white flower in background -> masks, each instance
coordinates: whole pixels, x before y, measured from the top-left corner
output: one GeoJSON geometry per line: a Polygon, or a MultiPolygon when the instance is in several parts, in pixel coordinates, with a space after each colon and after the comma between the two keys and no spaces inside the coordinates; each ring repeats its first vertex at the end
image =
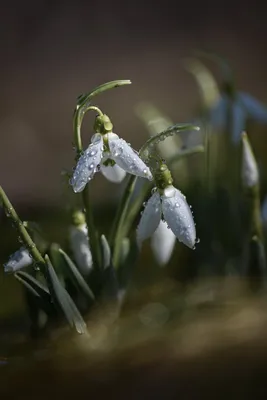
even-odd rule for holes
{"type": "Polygon", "coordinates": [[[242,134],[242,158],[241,175],[243,187],[248,188],[254,187],[254,186],[258,185],[259,181],[259,173],[257,163],[255,158],[250,144],[246,133],[244,131],[242,134]]]}
{"type": "Polygon", "coordinates": [[[172,231],[168,226],[166,222],[161,220],[157,228],[151,238],[151,245],[153,253],[159,265],[162,266],[166,265],[170,259],[175,245],[176,237],[172,231]]]}
{"type": "Polygon", "coordinates": [[[236,92],[233,99],[226,93],[222,94],[210,111],[209,116],[210,122],[214,127],[226,130],[227,128],[229,111],[230,109],[232,114],[231,129],[232,129],[231,134],[233,142],[238,143],[242,133],[246,128],[246,124],[248,120],[253,120],[260,123],[267,124],[267,108],[257,100],[248,94],[241,92],[236,92]]]}
{"type": "Polygon", "coordinates": [[[73,187],[74,192],[81,192],[89,181],[92,179],[95,173],[100,170],[107,178],[114,182],[120,182],[124,177],[126,172],[141,177],[152,179],[152,175],[148,167],[141,159],[136,151],[115,133],[110,132],[103,135],[99,133],[94,134],[91,140],[91,143],[78,160],[73,176],[70,182],[73,187]]]}
{"type": "Polygon", "coordinates": [[[88,232],[87,227],[85,223],[75,226],[70,227],[69,237],[70,245],[73,255],[75,261],[80,272],[85,276],[90,274],[93,265],[92,261],[92,257],[89,245],[88,236],[88,232]]]}
{"type": "Polygon", "coordinates": [[[21,247],[21,248],[11,255],[7,263],[4,264],[4,271],[8,273],[11,272],[15,272],[19,270],[32,264],[33,260],[30,255],[28,250],[24,247],[21,247]]]}
{"type": "Polygon", "coordinates": [[[194,248],[196,240],[196,232],[193,217],[189,206],[184,195],[177,189],[170,185],[163,190],[162,196],[157,189],[151,196],[146,205],[140,220],[137,230],[137,242],[139,247],[143,241],[151,236],[159,226],[162,216],[178,240],[190,248],[194,248]]]}

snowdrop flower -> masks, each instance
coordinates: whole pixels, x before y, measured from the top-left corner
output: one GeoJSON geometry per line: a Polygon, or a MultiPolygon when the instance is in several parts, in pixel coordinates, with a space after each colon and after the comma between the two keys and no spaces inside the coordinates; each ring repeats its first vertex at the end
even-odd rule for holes
{"type": "Polygon", "coordinates": [[[74,225],[70,228],[69,235],[70,246],[73,254],[73,256],[79,270],[84,276],[89,275],[93,267],[92,256],[89,245],[88,236],[88,232],[87,227],[85,223],[85,217],[83,213],[78,211],[74,213],[73,218],[74,225]]]}
{"type": "Polygon", "coordinates": [[[130,145],[113,132],[108,132],[104,134],[97,133],[92,136],[91,143],[79,159],[72,178],[70,182],[73,187],[74,192],[81,192],[97,171],[101,171],[105,177],[114,182],[121,182],[127,172],[137,176],[152,179],[151,173],[148,167],[141,159],[136,151],[132,149],[130,145]]]}
{"type": "Polygon", "coordinates": [[[140,220],[137,230],[137,242],[140,247],[143,241],[151,236],[159,226],[162,216],[175,236],[177,237],[179,241],[191,248],[194,248],[196,241],[196,232],[193,217],[189,206],[184,195],[177,189],[171,185],[165,187],[162,191],[156,188],[146,205],[140,220]]]}
{"type": "Polygon", "coordinates": [[[251,188],[254,187],[259,184],[259,173],[257,163],[255,158],[250,144],[246,133],[244,131],[242,134],[242,161],[241,174],[243,187],[247,188],[251,188]]]}
{"type": "Polygon", "coordinates": [[[161,220],[151,239],[151,245],[153,253],[157,261],[160,266],[165,266],[170,259],[175,245],[176,237],[172,231],[168,226],[166,222],[161,220]]]}
{"type": "Polygon", "coordinates": [[[28,250],[24,247],[21,247],[21,248],[11,255],[8,261],[4,266],[4,271],[8,273],[13,272],[13,273],[19,270],[32,264],[33,261],[30,255],[28,250]]]}
{"type": "Polygon", "coordinates": [[[211,124],[215,127],[226,130],[227,126],[228,114],[229,110],[232,110],[232,130],[231,134],[233,142],[238,143],[240,139],[242,133],[246,128],[246,124],[249,119],[256,121],[260,123],[267,124],[267,108],[258,101],[248,94],[243,92],[237,92],[232,96],[224,92],[217,101],[211,110],[209,116],[211,124]]]}

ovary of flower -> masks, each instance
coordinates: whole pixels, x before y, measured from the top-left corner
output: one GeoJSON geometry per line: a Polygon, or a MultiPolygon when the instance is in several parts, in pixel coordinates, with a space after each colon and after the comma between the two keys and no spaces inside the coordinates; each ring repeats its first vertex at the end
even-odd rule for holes
{"type": "Polygon", "coordinates": [[[81,156],[78,161],[72,178],[70,182],[73,187],[74,192],[81,192],[89,181],[93,178],[94,174],[99,170],[103,173],[104,176],[114,182],[120,182],[124,177],[126,172],[141,177],[152,179],[152,175],[147,165],[142,161],[137,152],[132,149],[130,145],[120,138],[114,133],[111,132],[104,135],[98,133],[93,136],[89,146],[81,156]],[[115,162],[115,166],[105,166],[104,162],[109,159],[115,162]],[[104,149],[104,141],[108,142],[109,151],[104,149]]]}
{"type": "Polygon", "coordinates": [[[159,225],[162,215],[171,230],[180,242],[191,248],[194,248],[196,240],[196,232],[193,217],[189,206],[183,194],[171,185],[164,189],[164,191],[162,195],[156,190],[147,202],[137,229],[137,242],[140,247],[142,242],[153,234],[159,225]]]}
{"type": "Polygon", "coordinates": [[[157,228],[153,234],[151,238],[151,247],[154,255],[157,261],[160,266],[165,266],[170,259],[176,242],[176,237],[172,231],[168,227],[167,223],[161,220],[157,228]]]}
{"type": "Polygon", "coordinates": [[[78,226],[71,226],[69,234],[70,245],[75,261],[80,272],[85,276],[89,275],[93,266],[91,253],[88,240],[88,232],[86,224],[82,224],[78,226]]]}
{"type": "Polygon", "coordinates": [[[21,247],[21,248],[11,255],[8,261],[4,266],[4,271],[8,273],[11,272],[15,272],[32,264],[33,261],[27,249],[23,247],[21,247]]]}
{"type": "Polygon", "coordinates": [[[227,129],[228,119],[229,121],[228,112],[230,109],[231,113],[231,130],[232,140],[237,143],[239,142],[242,133],[246,128],[246,124],[248,119],[256,121],[263,124],[267,124],[267,108],[263,105],[257,100],[248,94],[243,92],[237,92],[234,99],[231,99],[228,95],[224,94],[218,100],[210,111],[210,121],[212,125],[220,129],[227,129]]]}

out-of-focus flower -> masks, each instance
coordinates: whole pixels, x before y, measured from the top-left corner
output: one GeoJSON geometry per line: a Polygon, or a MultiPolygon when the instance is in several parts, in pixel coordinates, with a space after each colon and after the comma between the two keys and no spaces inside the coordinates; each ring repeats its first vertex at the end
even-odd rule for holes
{"type": "Polygon", "coordinates": [[[242,134],[242,162],[241,173],[242,183],[244,188],[251,188],[259,184],[259,173],[257,163],[255,158],[250,144],[246,133],[244,131],[242,134]]]}
{"type": "Polygon", "coordinates": [[[82,224],[75,226],[70,227],[69,237],[70,245],[73,255],[75,261],[79,270],[84,276],[88,275],[91,271],[93,266],[91,250],[90,250],[88,238],[88,232],[86,224],[82,222],[82,224]]]}
{"type": "Polygon", "coordinates": [[[89,181],[92,179],[95,173],[100,170],[106,178],[114,182],[120,182],[124,177],[126,172],[141,177],[152,179],[152,175],[148,167],[141,159],[136,151],[126,142],[113,132],[109,132],[103,135],[99,133],[94,134],[91,140],[91,144],[89,146],[81,156],[78,161],[72,178],[70,182],[73,187],[74,192],[81,192],[89,181]]]}
{"type": "Polygon", "coordinates": [[[209,113],[209,119],[211,124],[216,128],[225,130],[229,129],[228,124],[230,118],[231,135],[233,142],[238,143],[242,133],[246,128],[246,124],[249,119],[263,124],[267,124],[267,108],[257,100],[248,94],[243,92],[236,92],[231,96],[224,92],[215,103],[209,113]]]}
{"type": "Polygon", "coordinates": [[[137,230],[137,242],[139,247],[143,241],[151,236],[155,231],[160,223],[162,215],[168,226],[180,242],[191,248],[194,248],[196,240],[196,232],[193,217],[189,206],[184,195],[177,189],[170,185],[165,187],[161,195],[157,188],[148,201],[141,217],[137,230]]]}
{"type": "Polygon", "coordinates": [[[159,265],[162,266],[166,265],[170,259],[175,245],[176,237],[172,231],[168,226],[166,222],[161,220],[157,228],[153,234],[151,238],[151,245],[153,253],[159,265]]]}
{"type": "Polygon", "coordinates": [[[15,272],[32,264],[33,260],[29,253],[29,252],[25,247],[21,247],[21,248],[11,255],[7,263],[4,264],[4,271],[8,273],[11,272],[15,272]]]}

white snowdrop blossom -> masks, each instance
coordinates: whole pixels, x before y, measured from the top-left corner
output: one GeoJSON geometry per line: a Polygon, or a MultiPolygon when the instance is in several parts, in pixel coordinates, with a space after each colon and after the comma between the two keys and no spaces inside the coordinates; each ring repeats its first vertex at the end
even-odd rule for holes
{"type": "Polygon", "coordinates": [[[152,175],[149,168],[141,159],[136,151],[127,143],[116,134],[112,132],[102,135],[99,133],[94,134],[91,140],[91,143],[78,160],[73,176],[70,182],[73,187],[74,192],[80,192],[84,189],[86,185],[93,177],[95,173],[100,170],[106,178],[114,182],[121,182],[127,172],[134,175],[152,180],[152,175]]]}
{"type": "Polygon", "coordinates": [[[32,264],[33,260],[30,255],[28,250],[24,247],[21,247],[21,248],[11,255],[8,261],[4,266],[4,271],[8,273],[11,272],[15,272],[19,270],[32,264]]]}
{"type": "Polygon", "coordinates": [[[242,160],[241,175],[242,179],[243,187],[248,188],[250,188],[256,186],[259,182],[259,173],[257,163],[247,136],[245,132],[243,132],[242,135],[242,160]]]}
{"type": "Polygon", "coordinates": [[[88,231],[85,223],[78,226],[71,226],[69,234],[70,246],[76,263],[79,270],[84,276],[90,274],[93,264],[92,260],[92,256],[89,245],[88,238],[88,231]]]}
{"type": "Polygon", "coordinates": [[[166,222],[161,220],[157,228],[153,234],[151,238],[151,247],[154,255],[157,261],[160,266],[165,266],[170,259],[175,245],[176,237],[172,231],[168,226],[166,222]]]}
{"type": "Polygon", "coordinates": [[[148,201],[141,217],[137,230],[137,242],[140,247],[142,242],[153,234],[159,225],[162,216],[175,236],[176,236],[178,240],[190,248],[194,248],[196,240],[196,233],[195,226],[191,210],[184,195],[177,189],[170,185],[163,190],[162,194],[156,189],[148,201]]]}
{"type": "Polygon", "coordinates": [[[231,120],[232,128],[231,126],[232,131],[231,134],[233,142],[238,143],[240,139],[242,133],[246,128],[246,122],[250,119],[263,124],[267,124],[267,108],[257,100],[248,94],[243,92],[237,92],[234,99],[230,98],[227,94],[222,94],[221,96],[210,111],[209,117],[212,125],[217,128],[226,130],[227,128],[228,114],[229,110],[232,110],[232,122],[231,120]]]}

